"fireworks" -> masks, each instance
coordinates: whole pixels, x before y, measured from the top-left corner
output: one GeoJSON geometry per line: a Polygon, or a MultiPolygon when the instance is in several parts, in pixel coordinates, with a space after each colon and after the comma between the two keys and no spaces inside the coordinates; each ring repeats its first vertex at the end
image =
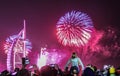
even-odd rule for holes
{"type": "Polygon", "coordinates": [[[61,50],[54,49],[50,49],[44,48],[42,46],[41,51],[38,57],[37,61],[37,65],[39,68],[39,69],[44,66],[46,65],[55,64],[60,64],[61,60],[63,60],[65,57],[66,56],[65,53],[61,52],[61,50]]]}
{"type": "MultiPolygon", "coordinates": [[[[24,44],[23,41],[24,41],[22,37],[18,37],[18,35],[14,35],[9,37],[6,39],[6,42],[4,46],[5,53],[7,53],[9,50],[13,42],[16,41],[16,43],[13,50],[14,50],[15,53],[19,53],[23,52],[23,48],[24,44]]],[[[31,43],[31,41],[30,43],[28,39],[25,40],[26,44],[26,48],[27,52],[26,51],[27,55],[29,51],[30,52],[32,48],[31,43]]]]}
{"type": "Polygon", "coordinates": [[[91,35],[93,28],[93,24],[91,18],[86,14],[81,12],[71,11],[73,12],[69,12],[64,15],[66,16],[62,16],[57,23],[56,28],[57,26],[57,35],[58,41],[64,45],[65,46],[76,46],[78,47],[83,46],[88,42],[91,37],[91,35]]]}

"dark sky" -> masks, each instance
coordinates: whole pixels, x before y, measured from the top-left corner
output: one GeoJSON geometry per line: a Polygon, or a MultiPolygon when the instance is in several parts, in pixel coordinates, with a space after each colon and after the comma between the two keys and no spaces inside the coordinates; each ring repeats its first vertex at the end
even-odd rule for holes
{"type": "Polygon", "coordinates": [[[119,5],[120,3],[115,0],[102,0],[104,1],[98,0],[59,0],[5,0],[1,0],[0,3],[0,41],[1,47],[3,47],[2,44],[4,43],[5,39],[11,35],[18,34],[19,32],[23,27],[23,19],[26,19],[27,33],[27,38],[30,39],[34,47],[34,48],[38,48],[35,50],[38,50],[40,46],[47,44],[50,45],[55,45],[55,44],[57,41],[55,34],[55,32],[56,24],[60,17],[64,15],[64,14],[73,10],[81,11],[86,13],[92,18],[95,28],[99,30],[104,29],[109,26],[111,26],[115,28],[118,28],[120,25],[120,9],[119,5]]]}
{"type": "Polygon", "coordinates": [[[7,37],[11,35],[18,34],[19,32],[23,27],[23,19],[26,19],[27,31],[27,38],[30,39],[34,46],[34,48],[38,48],[38,47],[46,44],[51,45],[57,43],[55,33],[56,24],[60,17],[64,15],[64,14],[73,10],[81,11],[86,13],[92,18],[95,28],[99,30],[106,28],[107,26],[111,26],[117,28],[120,26],[120,9],[119,5],[120,3],[115,0],[103,0],[105,1],[97,0],[59,0],[60,1],[56,0],[20,0],[1,0],[0,3],[0,44],[2,45],[7,37]]]}
{"type": "Polygon", "coordinates": [[[6,37],[19,33],[19,32],[23,27],[23,19],[26,19],[27,31],[27,38],[29,38],[35,46],[33,47],[37,47],[41,46],[41,42],[43,44],[53,44],[56,42],[55,29],[56,24],[60,17],[64,15],[64,14],[73,10],[81,11],[86,13],[92,18],[95,28],[100,30],[105,28],[108,26],[118,27],[120,24],[120,9],[119,5],[120,3],[115,0],[102,0],[104,1],[98,0],[59,0],[5,0],[1,0],[0,3],[0,41],[4,41],[6,37]]]}
{"type": "MultiPolygon", "coordinates": [[[[26,19],[27,33],[27,38],[32,42],[33,46],[33,50],[40,50],[40,47],[46,44],[48,44],[48,46],[53,46],[57,44],[57,41],[55,33],[56,28],[56,24],[60,17],[64,15],[64,14],[73,10],[80,11],[86,13],[92,18],[94,25],[97,30],[101,30],[104,29],[109,26],[119,29],[120,27],[120,9],[119,4],[120,6],[119,0],[0,0],[0,52],[1,50],[0,54],[3,54],[4,50],[3,49],[3,45],[5,42],[6,38],[12,35],[18,34],[21,30],[23,27],[23,20],[26,19]]],[[[5,56],[1,59],[4,60],[5,56]]]]}

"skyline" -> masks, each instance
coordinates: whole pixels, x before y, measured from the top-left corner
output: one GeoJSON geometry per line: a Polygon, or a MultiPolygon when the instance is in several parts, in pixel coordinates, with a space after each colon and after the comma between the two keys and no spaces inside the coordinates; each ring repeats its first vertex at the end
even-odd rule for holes
{"type": "MultiPolygon", "coordinates": [[[[62,0],[59,1],[55,0],[40,0],[42,1],[33,0],[29,1],[25,0],[19,0],[21,1],[12,0],[10,1],[8,0],[4,1],[0,1],[0,52],[1,50],[0,54],[2,58],[1,57],[0,62],[3,61],[2,64],[3,64],[6,57],[6,53],[5,55],[4,52],[3,48],[6,38],[12,35],[15,35],[19,33],[23,27],[23,22],[24,18],[26,20],[26,24],[27,38],[31,41],[33,49],[32,50],[36,52],[40,51],[40,48],[43,46],[47,45],[49,48],[56,47],[56,48],[60,46],[60,45],[57,40],[56,35],[56,24],[60,17],[64,15],[65,13],[70,12],[74,10],[83,12],[88,14],[91,18],[93,22],[94,26],[96,30],[105,30],[109,27],[111,27],[114,29],[119,31],[120,25],[120,11],[119,2],[111,0],[102,1],[92,0],[94,1],[82,0],[70,0],[66,1],[62,0]]],[[[119,32],[118,33],[119,35],[119,32]]]]}
{"type": "Polygon", "coordinates": [[[56,41],[55,31],[56,29],[56,24],[60,17],[64,15],[64,14],[73,10],[81,11],[86,13],[92,18],[95,29],[102,30],[109,26],[111,26],[115,28],[119,27],[120,22],[119,21],[119,13],[118,8],[120,8],[116,6],[118,6],[117,0],[116,2],[114,1],[94,1],[96,0],[90,1],[72,1],[74,0],[68,1],[40,1],[42,2],[36,1],[22,1],[24,0],[19,1],[15,1],[13,0],[13,2],[11,1],[5,2],[0,2],[0,10],[1,8],[0,21],[1,31],[3,35],[1,35],[5,38],[0,38],[0,39],[4,39],[9,36],[15,34],[21,30],[23,26],[23,20],[26,19],[27,32],[27,37],[31,40],[36,40],[31,42],[40,45],[41,42],[51,43],[52,42],[48,42],[53,40],[53,44],[55,40],[56,41]],[[39,43],[37,43],[38,41],[39,39],[39,43]],[[6,32],[6,28],[7,30],[6,32]],[[44,31],[44,35],[43,33],[44,31]]]}

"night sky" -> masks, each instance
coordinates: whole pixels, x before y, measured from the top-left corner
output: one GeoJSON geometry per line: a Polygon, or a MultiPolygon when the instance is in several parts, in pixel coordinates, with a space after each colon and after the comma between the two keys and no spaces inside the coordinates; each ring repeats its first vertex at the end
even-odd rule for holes
{"type": "Polygon", "coordinates": [[[31,41],[33,46],[33,50],[36,51],[40,50],[40,47],[46,45],[46,43],[49,47],[56,46],[57,46],[58,43],[56,37],[56,24],[60,17],[64,15],[64,14],[73,10],[80,11],[86,13],[92,18],[94,25],[95,29],[100,30],[106,29],[109,26],[113,27],[111,28],[119,29],[120,27],[120,6],[119,8],[120,2],[119,4],[118,0],[1,0],[0,3],[0,55],[1,53],[0,60],[1,58],[0,62],[4,63],[1,61],[6,59],[6,55],[4,55],[3,45],[5,42],[6,38],[12,35],[18,34],[23,28],[23,22],[24,18],[26,20],[27,34],[27,38],[31,41]]]}

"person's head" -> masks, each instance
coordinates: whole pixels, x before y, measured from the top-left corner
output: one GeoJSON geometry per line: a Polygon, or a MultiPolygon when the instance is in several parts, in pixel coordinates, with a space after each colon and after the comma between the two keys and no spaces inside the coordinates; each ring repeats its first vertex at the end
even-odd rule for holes
{"type": "Polygon", "coordinates": [[[14,68],[16,69],[13,71],[17,72],[21,69],[17,68],[14,68]]]}
{"type": "Polygon", "coordinates": [[[74,51],[72,54],[72,58],[76,58],[76,53],[74,51]]]}

